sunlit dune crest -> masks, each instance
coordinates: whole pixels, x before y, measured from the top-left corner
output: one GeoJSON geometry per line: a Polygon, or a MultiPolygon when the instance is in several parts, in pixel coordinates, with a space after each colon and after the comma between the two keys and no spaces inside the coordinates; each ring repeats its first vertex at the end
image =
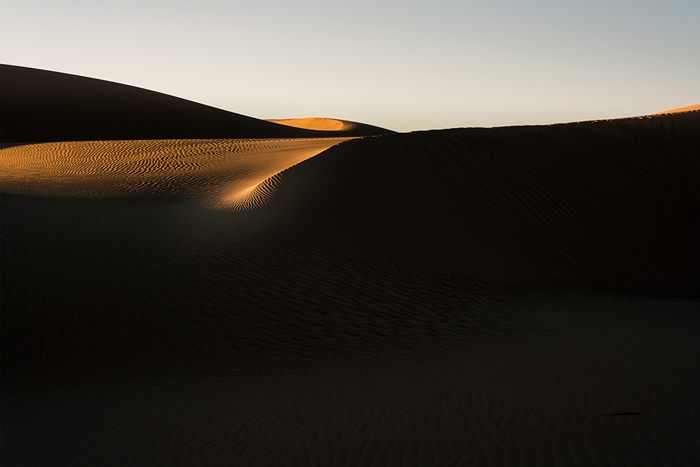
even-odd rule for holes
{"type": "Polygon", "coordinates": [[[240,211],[257,207],[262,205],[271,198],[276,188],[279,181],[278,177],[279,172],[253,185],[244,185],[240,188],[238,187],[234,188],[229,191],[223,191],[220,201],[213,206],[225,210],[240,211]]]}
{"type": "Polygon", "coordinates": [[[0,179],[5,193],[82,197],[184,197],[196,199],[223,208],[239,209],[258,205],[270,196],[274,184],[264,182],[276,174],[349,138],[315,138],[311,139],[210,140],[95,141],[50,143],[12,147],[0,150],[0,179]]]}
{"type": "Polygon", "coordinates": [[[278,119],[268,119],[267,121],[288,126],[313,130],[330,131],[349,131],[358,127],[358,123],[341,120],[326,118],[311,117],[311,118],[278,119]]]}
{"type": "Polygon", "coordinates": [[[677,108],[651,114],[652,115],[660,115],[667,114],[680,113],[700,110],[700,104],[695,104],[697,105],[693,105],[677,108]]]}

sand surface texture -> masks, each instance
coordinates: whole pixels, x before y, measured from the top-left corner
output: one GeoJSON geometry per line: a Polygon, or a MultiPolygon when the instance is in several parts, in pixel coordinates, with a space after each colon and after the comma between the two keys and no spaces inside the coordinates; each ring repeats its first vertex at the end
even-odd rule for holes
{"type": "Polygon", "coordinates": [[[0,150],[2,321],[2,466],[53,465],[270,465],[331,466],[441,465],[692,466],[700,465],[700,325],[699,304],[700,120],[696,111],[650,117],[548,126],[430,131],[355,139],[94,141],[19,146],[0,150]],[[272,179],[275,190],[249,204],[240,192],[272,179]],[[230,210],[216,203],[228,199],[239,208],[230,210]]]}

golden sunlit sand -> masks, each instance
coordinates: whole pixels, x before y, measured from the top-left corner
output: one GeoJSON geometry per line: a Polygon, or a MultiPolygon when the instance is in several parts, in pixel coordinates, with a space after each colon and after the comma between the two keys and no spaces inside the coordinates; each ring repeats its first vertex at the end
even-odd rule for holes
{"type": "Polygon", "coordinates": [[[696,104],[698,105],[694,105],[677,108],[653,114],[654,115],[659,115],[677,113],[696,111],[700,110],[700,104],[696,104]]]}
{"type": "Polygon", "coordinates": [[[276,174],[349,138],[316,138],[312,139],[214,140],[172,140],[64,142],[17,146],[5,149],[0,160],[0,178],[4,192],[47,196],[108,197],[188,197],[213,206],[236,209],[255,206],[268,196],[272,179],[276,174]]]}
{"type": "Polygon", "coordinates": [[[300,128],[327,131],[348,131],[358,127],[357,123],[347,121],[325,118],[298,118],[296,119],[271,119],[267,121],[279,124],[300,128]]]}
{"type": "MultiPolygon", "coordinates": [[[[72,141],[45,141],[53,127],[16,125],[0,155],[2,318],[2,466],[47,465],[367,465],[697,465],[700,409],[699,289],[700,112],[692,109],[645,117],[541,126],[449,129],[397,134],[335,119],[290,119],[273,123],[224,115],[220,130],[235,124],[230,138],[206,138],[206,125],[181,138],[169,138],[171,120],[139,120],[109,134],[148,135],[143,138],[86,139],[103,132],[101,125],[75,127],[72,141]],[[290,123],[293,131],[317,131],[310,137],[275,135],[290,123]]],[[[144,105],[154,119],[163,117],[158,103],[180,109],[183,123],[204,111],[164,97],[122,88],[132,106],[144,105]]],[[[18,115],[18,106],[1,109],[3,122],[18,115]]],[[[58,76],[26,73],[38,85],[58,76]]],[[[87,121],[78,111],[67,116],[74,122],[87,121]]]]}

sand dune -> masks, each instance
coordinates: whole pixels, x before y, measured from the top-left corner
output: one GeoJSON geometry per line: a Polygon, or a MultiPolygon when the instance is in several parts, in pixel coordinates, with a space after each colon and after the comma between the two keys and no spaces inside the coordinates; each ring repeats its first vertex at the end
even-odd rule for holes
{"type": "Polygon", "coordinates": [[[2,319],[2,465],[406,465],[697,465],[700,461],[699,304],[700,120],[696,111],[647,117],[549,126],[429,131],[364,138],[248,139],[178,139],[68,142],[18,146],[0,150],[2,319]]]}
{"type": "Polygon", "coordinates": [[[284,125],[300,128],[328,131],[347,131],[356,128],[358,124],[352,122],[334,119],[314,117],[310,118],[278,119],[268,119],[267,121],[284,125]]]}
{"type": "Polygon", "coordinates": [[[61,73],[0,64],[0,99],[2,103],[0,110],[1,143],[6,144],[70,141],[111,140],[243,138],[270,138],[351,136],[390,133],[390,131],[367,125],[358,127],[352,134],[320,132],[276,124],[136,87],[61,73]]]}
{"type": "Polygon", "coordinates": [[[380,128],[365,124],[343,120],[327,118],[321,118],[313,117],[311,118],[275,119],[270,119],[266,121],[288,126],[313,130],[337,132],[343,132],[349,136],[377,135],[389,132],[380,128]]]}
{"type": "Polygon", "coordinates": [[[311,214],[301,222],[314,223],[321,217],[325,235],[332,237],[352,230],[358,244],[375,246],[378,251],[410,256],[427,264],[446,263],[479,276],[544,284],[572,284],[639,293],[697,294],[700,281],[699,213],[700,187],[700,114],[693,112],[665,116],[534,127],[430,131],[353,141],[333,149],[283,175],[279,201],[311,214]]]}
{"type": "Polygon", "coordinates": [[[694,105],[677,108],[660,112],[651,115],[661,115],[665,114],[678,113],[696,111],[700,110],[700,104],[696,104],[698,105],[694,105]]]}

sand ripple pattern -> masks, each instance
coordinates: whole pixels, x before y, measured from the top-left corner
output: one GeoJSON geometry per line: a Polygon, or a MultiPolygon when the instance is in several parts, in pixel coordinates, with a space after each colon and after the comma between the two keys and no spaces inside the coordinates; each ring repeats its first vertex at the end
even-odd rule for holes
{"type": "Polygon", "coordinates": [[[310,139],[202,140],[93,141],[49,143],[11,147],[0,151],[0,178],[3,192],[40,195],[86,197],[186,197],[204,201],[222,208],[235,210],[254,207],[270,197],[275,185],[274,181],[266,181],[277,173],[347,139],[343,138],[318,138],[310,139]]]}

